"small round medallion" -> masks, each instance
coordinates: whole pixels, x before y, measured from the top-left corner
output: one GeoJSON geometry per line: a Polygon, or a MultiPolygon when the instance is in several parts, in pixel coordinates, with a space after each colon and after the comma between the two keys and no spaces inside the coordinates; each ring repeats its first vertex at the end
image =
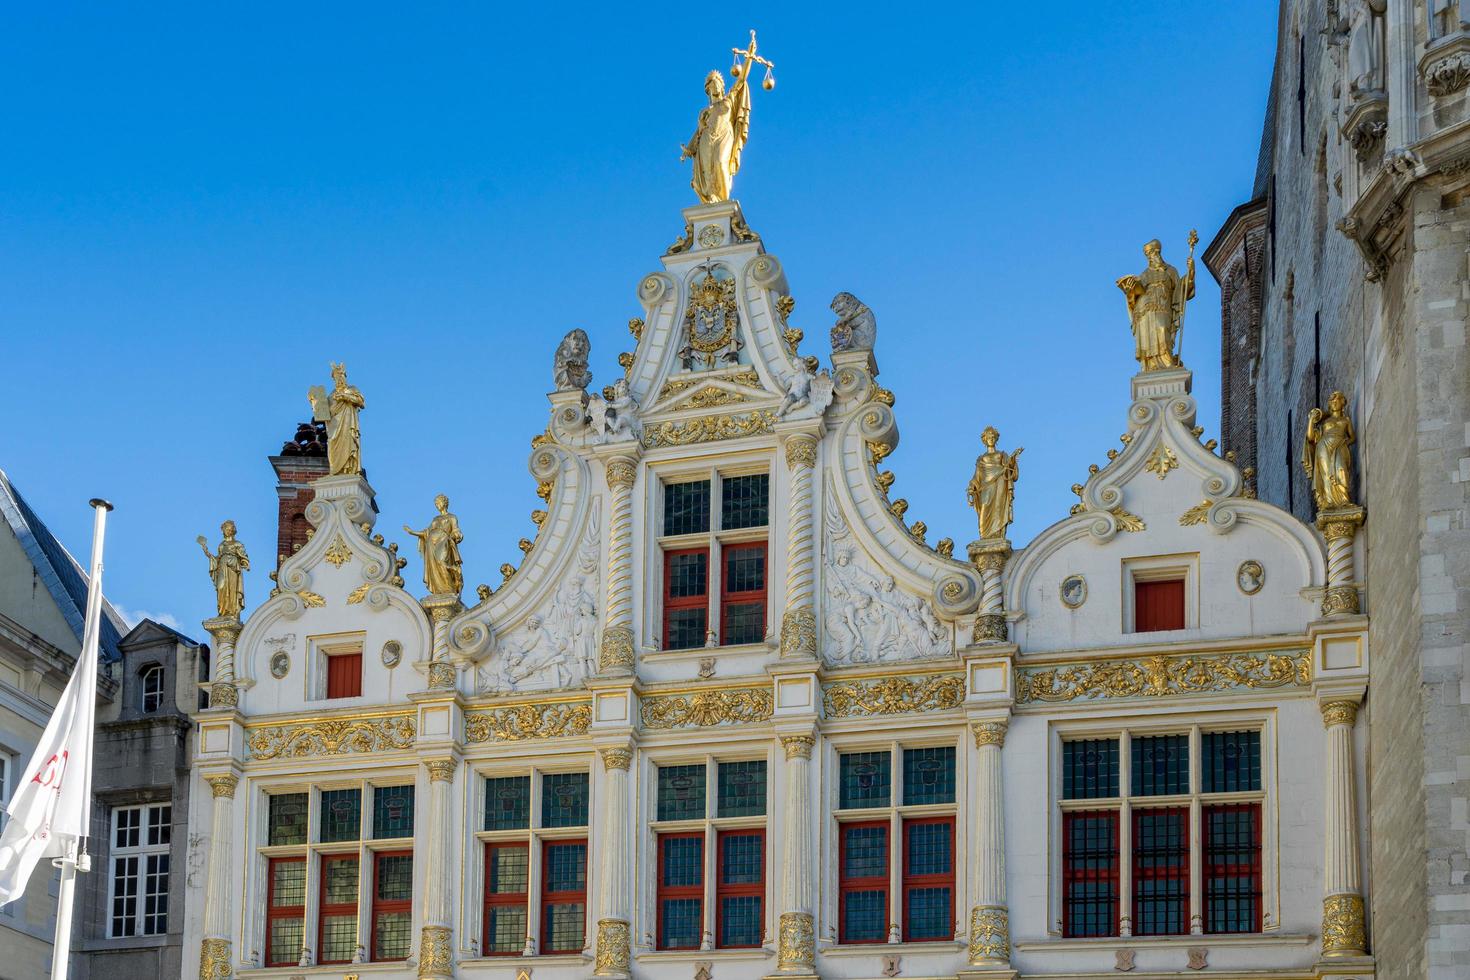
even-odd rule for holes
{"type": "Polygon", "coordinates": [[[384,666],[390,668],[394,668],[401,662],[402,654],[402,646],[400,642],[396,640],[390,640],[384,643],[381,653],[381,660],[384,666]]]}
{"type": "Polygon", "coordinates": [[[269,666],[272,676],[278,679],[284,678],[288,674],[290,667],[290,656],[285,650],[279,650],[270,657],[269,666]]]}
{"type": "Polygon", "coordinates": [[[1071,609],[1080,608],[1086,601],[1088,592],[1085,578],[1078,573],[1064,578],[1060,586],[1060,597],[1062,604],[1071,609]]]}
{"type": "Polygon", "coordinates": [[[1257,560],[1248,560],[1241,563],[1237,571],[1237,585],[1242,592],[1247,595],[1255,595],[1261,590],[1264,584],[1264,568],[1257,560]]]}
{"type": "Polygon", "coordinates": [[[711,224],[703,227],[700,232],[698,240],[703,247],[708,248],[714,248],[724,243],[725,235],[722,229],[718,225],[711,224]]]}

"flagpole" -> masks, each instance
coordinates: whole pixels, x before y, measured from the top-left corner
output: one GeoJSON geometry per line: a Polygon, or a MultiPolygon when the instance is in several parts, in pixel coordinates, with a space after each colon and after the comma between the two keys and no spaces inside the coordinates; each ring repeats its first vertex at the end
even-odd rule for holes
{"type": "MultiPolygon", "coordinates": [[[[90,871],[90,856],[80,852],[81,836],[68,843],[66,854],[53,862],[61,871],[55,921],[51,980],[65,980],[68,976],[75,877],[78,871],[90,871]]],[[[89,503],[94,509],[94,526],[82,653],[78,660],[80,669],[96,670],[102,599],[101,583],[103,564],[102,559],[107,512],[113,509],[111,503],[94,497],[89,503]]],[[[81,827],[85,834],[91,802],[91,761],[88,753],[87,764],[82,774],[84,790],[81,805],[85,808],[81,827]]],[[[78,721],[85,725],[87,743],[92,741],[96,698],[90,698],[81,708],[82,716],[78,721]]]]}

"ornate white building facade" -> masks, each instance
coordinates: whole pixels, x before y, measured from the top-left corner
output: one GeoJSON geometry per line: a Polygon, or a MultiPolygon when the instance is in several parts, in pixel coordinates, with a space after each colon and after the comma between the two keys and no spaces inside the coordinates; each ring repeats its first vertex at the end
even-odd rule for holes
{"type": "Polygon", "coordinates": [[[546,432],[534,438],[528,466],[544,504],[522,563],[474,605],[405,588],[396,555],[374,531],[373,490],[354,472],[314,481],[309,540],[280,564],[276,591],[237,624],[217,619],[213,707],[199,713],[190,832],[209,841],[203,901],[191,904],[186,942],[204,977],[640,978],[1138,976],[1368,977],[1362,742],[1369,653],[1351,521],[1315,528],[1256,498],[1239,470],[1200,441],[1187,368],[1141,372],[1118,402],[1122,440],[1080,488],[1079,504],[1020,551],[994,536],[961,551],[907,522],[884,462],[900,442],[894,395],[878,385],[873,315],[844,295],[827,370],[801,355],[784,273],[732,201],[687,208],[685,233],[636,288],[641,311],[619,385],[587,395],[585,335],[563,341],[546,432]]]}

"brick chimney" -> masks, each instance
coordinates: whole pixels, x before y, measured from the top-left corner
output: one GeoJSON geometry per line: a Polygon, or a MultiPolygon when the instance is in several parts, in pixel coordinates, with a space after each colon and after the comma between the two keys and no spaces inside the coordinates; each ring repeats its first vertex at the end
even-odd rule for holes
{"type": "Polygon", "coordinates": [[[328,475],[327,440],[324,422],[303,422],[298,425],[294,438],[284,444],[280,455],[268,457],[278,479],[277,490],[279,499],[278,520],[277,569],[283,560],[305,545],[311,526],[303,513],[314,497],[311,482],[328,475]]]}

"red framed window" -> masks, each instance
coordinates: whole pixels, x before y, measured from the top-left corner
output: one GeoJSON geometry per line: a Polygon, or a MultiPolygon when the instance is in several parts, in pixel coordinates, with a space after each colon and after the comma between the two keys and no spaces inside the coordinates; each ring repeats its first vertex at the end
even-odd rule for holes
{"type": "Polygon", "coordinates": [[[1179,935],[1188,933],[1190,916],[1189,900],[1190,880],[1189,808],[1185,807],[1135,809],[1132,814],[1132,919],[1134,935],[1179,935]]]}
{"type": "Polygon", "coordinates": [[[1069,937],[1113,936],[1118,934],[1119,918],[1119,862],[1118,813],[1114,811],[1074,811],[1063,814],[1063,933],[1069,937]]]}
{"type": "Polygon", "coordinates": [[[304,943],[304,921],[306,890],[306,866],[304,857],[270,858],[267,873],[267,891],[266,966],[293,966],[299,963],[304,943]]]}
{"type": "Polygon", "coordinates": [[[905,820],[903,824],[904,845],[902,887],[904,910],[903,940],[907,942],[949,940],[955,936],[954,897],[955,873],[953,816],[905,820]]]}
{"type": "Polygon", "coordinates": [[[664,613],[663,634],[665,650],[690,649],[704,646],[708,627],[709,587],[709,564],[710,550],[705,548],[671,550],[664,553],[664,613]]]}
{"type": "Polygon", "coordinates": [[[658,838],[658,871],[656,889],[657,919],[657,948],[663,950],[698,949],[701,944],[703,928],[704,872],[704,836],[702,832],[678,834],[661,834],[658,838]]]}
{"type": "Polygon", "coordinates": [[[1181,579],[1162,581],[1135,581],[1134,586],[1134,632],[1143,632],[1185,629],[1185,582],[1181,579]]]}
{"type": "Polygon", "coordinates": [[[396,851],[376,852],[373,856],[374,873],[371,914],[370,959],[375,962],[407,959],[411,948],[412,930],[413,854],[411,850],[396,851]]]}
{"type": "Polygon", "coordinates": [[[717,948],[748,948],[761,946],[763,935],[765,887],[765,830],[760,828],[722,831],[717,836],[716,909],[716,934],[715,943],[717,948]]]}
{"type": "Polygon", "coordinates": [[[358,925],[357,921],[359,876],[359,860],[357,855],[323,855],[321,862],[317,947],[317,964],[350,963],[356,954],[358,943],[358,925]]]}
{"type": "Polygon", "coordinates": [[[571,953],[580,952],[585,946],[587,873],[587,843],[585,839],[544,841],[542,847],[542,926],[540,952],[544,954],[571,953]]]}
{"type": "Polygon", "coordinates": [[[1203,826],[1204,930],[1208,933],[1242,933],[1259,932],[1262,928],[1262,904],[1261,807],[1259,802],[1208,806],[1203,809],[1203,826]]]}
{"type": "Polygon", "coordinates": [[[481,952],[487,956],[513,956],[522,954],[527,933],[529,866],[529,846],[524,843],[487,843],[485,847],[484,926],[481,952]]]}
{"type": "Polygon", "coordinates": [[[355,652],[331,653],[326,654],[327,680],[326,695],[327,699],[354,697],[362,696],[362,655],[360,650],[355,652]]]}
{"type": "Polygon", "coordinates": [[[721,645],[759,643],[765,639],[767,584],[767,542],[748,544],[728,545],[722,551],[721,604],[721,645]]]}
{"type": "Polygon", "coordinates": [[[849,944],[886,942],[889,917],[889,824],[886,820],[839,823],[839,943],[849,944]]]}

